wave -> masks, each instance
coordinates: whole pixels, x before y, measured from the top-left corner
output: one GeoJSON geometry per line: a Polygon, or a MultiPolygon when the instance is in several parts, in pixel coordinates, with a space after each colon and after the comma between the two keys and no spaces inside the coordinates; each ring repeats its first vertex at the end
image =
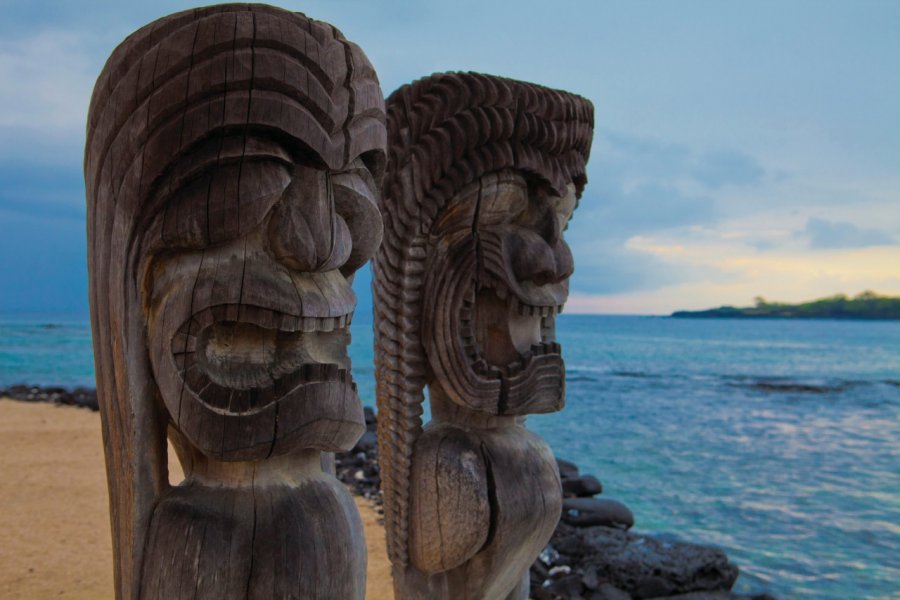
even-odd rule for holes
{"type": "Polygon", "coordinates": [[[638,378],[649,379],[659,379],[663,377],[663,375],[655,373],[650,373],[641,371],[615,370],[610,372],[611,375],[618,377],[638,378]]]}
{"type": "Polygon", "coordinates": [[[712,385],[723,385],[762,394],[773,395],[783,394],[816,395],[839,394],[861,388],[900,388],[900,380],[892,379],[830,379],[781,376],[688,373],[667,373],[638,370],[616,369],[580,365],[567,370],[567,383],[594,383],[609,379],[628,379],[648,381],[675,380],[687,381],[690,386],[705,387],[712,385]]]}
{"type": "Polygon", "coordinates": [[[788,393],[819,394],[840,393],[863,382],[838,382],[830,384],[819,384],[797,381],[776,381],[763,379],[749,382],[733,382],[729,384],[733,386],[745,388],[765,393],[788,393]]]}
{"type": "Polygon", "coordinates": [[[611,377],[646,379],[661,379],[665,377],[675,378],[677,375],[666,375],[641,371],[617,370],[609,370],[592,367],[579,367],[573,368],[567,368],[566,381],[571,383],[578,382],[597,382],[606,377],[613,376],[611,377]]]}

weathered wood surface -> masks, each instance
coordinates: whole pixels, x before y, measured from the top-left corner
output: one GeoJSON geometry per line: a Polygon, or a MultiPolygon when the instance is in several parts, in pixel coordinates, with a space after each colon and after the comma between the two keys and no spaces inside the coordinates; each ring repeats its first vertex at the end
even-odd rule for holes
{"type": "Polygon", "coordinates": [[[553,321],[565,302],[574,262],[562,235],[586,183],[585,170],[593,132],[593,107],[587,100],[568,93],[492,76],[453,73],[435,75],[400,88],[387,100],[389,160],[381,206],[386,236],[373,262],[379,450],[389,554],[392,561],[396,596],[400,599],[525,599],[528,594],[528,568],[550,537],[561,513],[561,492],[556,464],[548,445],[524,427],[524,415],[561,410],[564,403],[564,369],[553,321]],[[421,417],[424,387],[428,386],[433,420],[423,428],[421,417]]]}
{"type": "Polygon", "coordinates": [[[349,449],[365,430],[363,413],[350,372],[348,327],[357,301],[350,287],[353,273],[371,257],[382,236],[376,198],[385,162],[386,131],[383,98],[375,73],[363,53],[331,25],[266,5],[232,4],[190,10],[157,20],[129,36],[112,54],[98,80],[91,100],[85,158],[88,216],[90,295],[99,402],[103,418],[118,598],[362,598],[365,576],[365,551],[358,515],[345,489],[323,470],[323,453],[349,449]],[[169,488],[166,470],[166,433],[171,437],[188,478],[181,487],[169,488]]]}

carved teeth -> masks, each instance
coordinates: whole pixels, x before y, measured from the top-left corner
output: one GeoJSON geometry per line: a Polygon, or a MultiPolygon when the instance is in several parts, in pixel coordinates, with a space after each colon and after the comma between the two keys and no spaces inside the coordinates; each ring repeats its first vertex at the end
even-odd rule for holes
{"type": "Polygon", "coordinates": [[[554,306],[536,306],[525,304],[512,295],[509,301],[510,310],[513,314],[517,314],[521,316],[533,316],[546,317],[555,315],[558,311],[558,307],[554,306]]]}
{"type": "Polygon", "coordinates": [[[173,359],[182,379],[191,393],[209,407],[219,411],[243,413],[256,411],[288,395],[300,385],[317,382],[338,382],[355,387],[349,372],[349,358],[336,356],[319,359],[327,362],[317,362],[309,356],[297,355],[296,359],[284,357],[266,367],[265,361],[252,361],[247,373],[237,374],[229,372],[224,378],[224,387],[211,379],[209,364],[199,365],[197,356],[206,350],[206,330],[214,326],[223,326],[228,330],[234,325],[254,326],[260,329],[260,352],[269,352],[275,337],[300,349],[303,343],[302,332],[319,332],[323,334],[346,335],[346,327],[350,324],[352,313],[331,317],[301,317],[251,305],[228,304],[209,307],[199,310],[174,333],[170,342],[173,359]]]}
{"type": "Polygon", "coordinates": [[[218,318],[218,320],[237,321],[239,320],[240,312],[240,305],[230,304],[226,306],[224,318],[218,318]]]}
{"type": "Polygon", "coordinates": [[[286,314],[282,314],[279,329],[289,332],[293,332],[297,331],[298,327],[298,317],[291,315],[286,314]]]}
{"type": "Polygon", "coordinates": [[[172,343],[172,347],[175,352],[194,352],[196,349],[196,336],[182,331],[179,331],[173,338],[172,343]]]}
{"type": "Polygon", "coordinates": [[[197,326],[197,329],[191,328],[191,332],[194,333],[212,324],[215,319],[213,314],[211,310],[204,310],[194,316],[195,325],[197,326]]]}

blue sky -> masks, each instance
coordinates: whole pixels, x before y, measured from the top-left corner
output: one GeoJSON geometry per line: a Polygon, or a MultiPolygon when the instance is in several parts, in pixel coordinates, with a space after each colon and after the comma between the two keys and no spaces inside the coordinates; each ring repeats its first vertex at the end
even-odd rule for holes
{"type": "MultiPolygon", "coordinates": [[[[587,188],[567,234],[576,259],[569,312],[662,314],[676,309],[751,303],[754,296],[789,301],[867,289],[900,295],[900,1],[655,2],[392,2],[331,0],[280,5],[335,24],[364,49],[378,71],[385,94],[404,83],[439,70],[474,70],[517,78],[576,92],[595,102],[597,124],[587,188]]],[[[94,81],[111,50],[131,31],[158,17],[191,6],[188,2],[0,1],[0,211],[0,311],[86,313],[84,194],[81,169],[86,108],[94,81]]],[[[364,273],[358,283],[362,304],[369,303],[364,273]]]]}

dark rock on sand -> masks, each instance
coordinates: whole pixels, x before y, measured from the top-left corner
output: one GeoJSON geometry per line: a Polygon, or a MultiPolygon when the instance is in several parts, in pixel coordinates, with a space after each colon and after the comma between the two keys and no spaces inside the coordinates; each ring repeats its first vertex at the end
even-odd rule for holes
{"type": "Polygon", "coordinates": [[[661,600],[665,597],[665,600],[776,600],[776,598],[768,594],[750,595],[741,595],[719,590],[718,592],[696,592],[685,594],[680,594],[672,596],[658,597],[650,600],[661,600]]]}
{"type": "Polygon", "coordinates": [[[646,598],[700,591],[730,590],[738,575],[738,568],[731,564],[724,552],[718,549],[691,543],[665,541],[608,527],[592,527],[583,530],[583,538],[591,553],[585,557],[585,562],[596,570],[600,577],[639,598],[646,598]]]}
{"type": "Polygon", "coordinates": [[[7,388],[0,388],[0,397],[8,397],[16,400],[32,402],[45,402],[83,407],[95,411],[99,410],[95,389],[77,387],[72,389],[55,386],[42,387],[36,386],[19,385],[11,386],[7,388]]]}
{"type": "Polygon", "coordinates": [[[569,597],[581,593],[583,586],[580,575],[570,573],[550,583],[545,589],[555,596],[569,597]]]}
{"type": "Polygon", "coordinates": [[[562,481],[563,497],[589,497],[601,494],[603,489],[600,481],[592,475],[586,475],[572,479],[566,479],[562,481]]]}
{"type": "Polygon", "coordinates": [[[375,432],[376,422],[374,409],[365,406],[364,411],[366,416],[367,430],[350,452],[335,454],[335,474],[338,479],[353,490],[356,494],[364,497],[373,502],[376,511],[383,515],[382,498],[380,490],[380,473],[377,460],[377,436],[375,432]]]}
{"type": "Polygon", "coordinates": [[[674,585],[666,579],[656,576],[650,576],[637,582],[634,592],[635,598],[644,599],[669,596],[674,590],[674,585]]]}
{"type": "Polygon", "coordinates": [[[376,430],[377,421],[375,412],[373,408],[367,405],[364,409],[364,414],[367,430],[372,431],[376,430]]]}
{"type": "Polygon", "coordinates": [[[357,442],[352,452],[356,453],[361,452],[366,452],[375,451],[377,444],[377,434],[373,431],[367,430],[357,442]]]}
{"type": "Polygon", "coordinates": [[[579,470],[578,466],[571,462],[566,460],[556,458],[561,480],[574,479],[579,478],[579,470]]]}
{"type": "Polygon", "coordinates": [[[598,589],[587,597],[591,600],[631,600],[631,595],[608,583],[604,583],[599,585],[598,589]]]}
{"type": "MultiPolygon", "coordinates": [[[[532,595],[538,590],[560,590],[551,597],[561,599],[591,598],[617,600],[627,598],[649,598],[694,592],[729,591],[737,577],[738,570],[721,550],[691,543],[663,540],[610,527],[577,527],[560,521],[550,543],[537,562],[542,564],[539,572],[532,568],[532,595]],[[558,578],[551,575],[567,568],[566,576],[576,574],[580,576],[579,586],[567,578],[562,594],[562,586],[553,584],[558,578]]],[[[742,596],[731,595],[722,598],[746,598],[742,596]]]]}
{"type": "Polygon", "coordinates": [[[589,498],[565,498],[563,501],[562,520],[571,525],[585,527],[603,525],[601,526],[629,529],[634,525],[634,517],[631,511],[622,503],[611,499],[589,498]]]}

